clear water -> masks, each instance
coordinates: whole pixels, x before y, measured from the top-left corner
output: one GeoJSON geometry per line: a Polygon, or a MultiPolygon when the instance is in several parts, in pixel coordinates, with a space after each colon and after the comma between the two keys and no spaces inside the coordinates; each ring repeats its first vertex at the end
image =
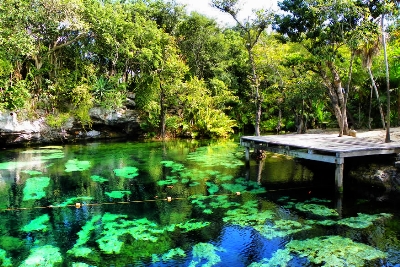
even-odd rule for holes
{"type": "Polygon", "coordinates": [[[333,166],[316,163],[318,168],[280,156],[270,155],[261,163],[251,162],[250,169],[245,167],[243,150],[236,141],[212,141],[202,142],[189,140],[165,142],[111,142],[5,150],[0,153],[0,266],[241,266],[400,266],[400,238],[399,210],[396,202],[389,198],[381,199],[372,194],[364,194],[347,186],[342,197],[334,195],[333,166]]]}

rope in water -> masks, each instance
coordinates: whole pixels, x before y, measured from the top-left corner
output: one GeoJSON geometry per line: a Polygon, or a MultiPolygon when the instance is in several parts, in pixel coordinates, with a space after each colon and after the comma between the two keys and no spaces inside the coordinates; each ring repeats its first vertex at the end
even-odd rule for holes
{"type": "MultiPolygon", "coordinates": [[[[57,205],[41,206],[25,208],[24,207],[14,208],[9,208],[1,210],[2,211],[11,211],[26,210],[41,209],[60,208],[71,207],[80,208],[86,206],[91,206],[112,205],[122,204],[143,203],[148,202],[165,201],[170,202],[173,200],[187,200],[187,198],[179,197],[174,198],[170,197],[166,197],[168,198],[156,199],[141,200],[123,201],[115,202],[93,203],[82,203],[78,202],[74,204],[64,205],[57,205]]],[[[219,196],[226,195],[224,196],[236,195],[240,195],[240,192],[236,192],[235,194],[221,194],[217,195],[215,194],[210,196],[219,196]]]]}

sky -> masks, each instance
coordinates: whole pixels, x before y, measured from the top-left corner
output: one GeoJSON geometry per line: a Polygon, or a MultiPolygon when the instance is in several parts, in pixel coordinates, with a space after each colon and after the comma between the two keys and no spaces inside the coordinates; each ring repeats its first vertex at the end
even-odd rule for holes
{"type": "MultiPolygon", "coordinates": [[[[233,26],[235,23],[231,16],[222,12],[215,8],[210,6],[211,0],[175,0],[177,3],[186,5],[186,10],[187,8],[188,13],[195,11],[202,14],[215,19],[222,25],[228,25],[233,26]]],[[[277,10],[277,3],[276,5],[277,0],[240,0],[239,2],[242,6],[241,11],[238,18],[242,20],[248,18],[251,14],[253,9],[268,9],[277,10]]]]}

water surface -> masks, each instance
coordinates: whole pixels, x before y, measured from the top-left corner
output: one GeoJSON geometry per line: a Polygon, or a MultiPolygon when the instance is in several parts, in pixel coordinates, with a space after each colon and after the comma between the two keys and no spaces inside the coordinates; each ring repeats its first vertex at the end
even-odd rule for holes
{"type": "Polygon", "coordinates": [[[318,163],[317,167],[270,153],[263,162],[251,161],[249,170],[245,167],[243,150],[236,141],[200,141],[186,140],[163,142],[109,142],[6,150],[0,153],[0,266],[240,266],[396,266],[400,262],[399,235],[399,209],[390,201],[378,201],[376,197],[360,195],[346,188],[343,197],[334,195],[334,179],[332,166],[318,163]]]}

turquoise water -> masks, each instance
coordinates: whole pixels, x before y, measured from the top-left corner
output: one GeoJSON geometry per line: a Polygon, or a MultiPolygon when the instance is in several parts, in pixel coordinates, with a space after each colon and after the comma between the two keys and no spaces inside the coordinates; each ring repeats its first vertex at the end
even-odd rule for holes
{"type": "Polygon", "coordinates": [[[201,141],[185,140],[165,142],[111,142],[3,150],[0,155],[0,266],[254,266],[400,266],[400,242],[399,209],[392,200],[377,200],[376,196],[360,194],[346,185],[343,197],[335,196],[332,166],[320,164],[310,167],[288,158],[271,154],[261,163],[251,162],[250,169],[245,167],[243,150],[236,141],[201,141]]]}

